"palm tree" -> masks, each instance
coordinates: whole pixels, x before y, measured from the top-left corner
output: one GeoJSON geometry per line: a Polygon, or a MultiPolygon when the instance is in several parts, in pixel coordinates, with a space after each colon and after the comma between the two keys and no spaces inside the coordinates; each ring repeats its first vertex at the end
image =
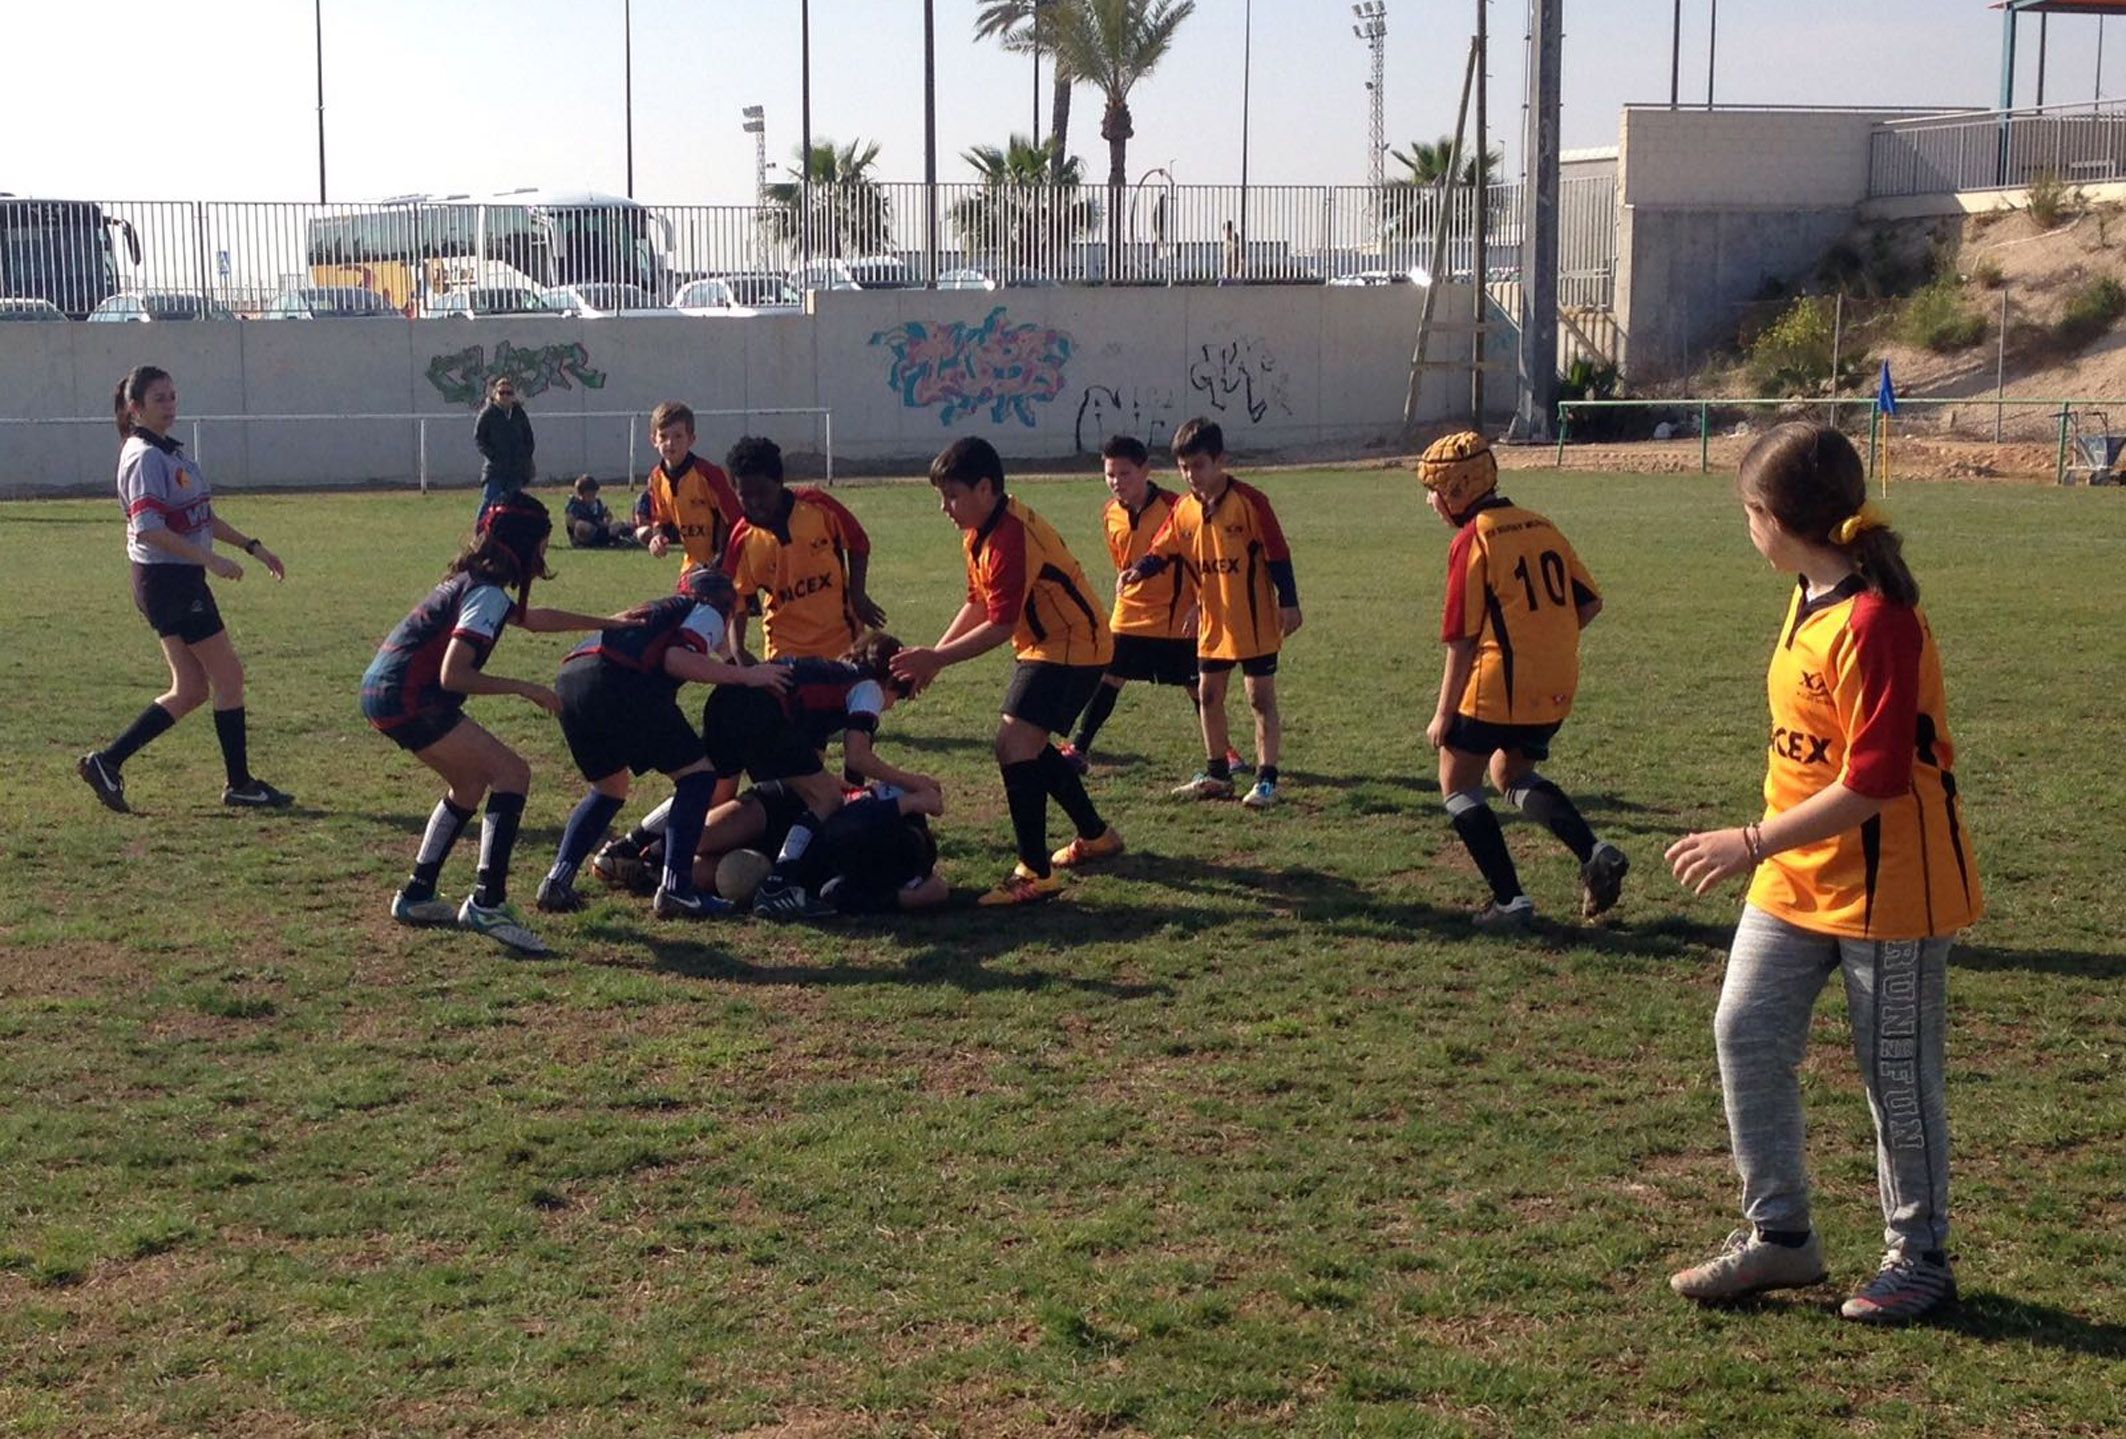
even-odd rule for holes
{"type": "Polygon", "coordinates": [[[1049,58],[1052,68],[1051,134],[1056,158],[1066,156],[1071,104],[1072,79],[1056,61],[1047,39],[1048,13],[1067,0],[983,0],[976,18],[974,34],[977,41],[995,39],[1009,52],[1049,58]]]}
{"type": "MultiPolygon", "coordinates": [[[[1407,169],[1407,176],[1397,177],[1391,184],[1435,185],[1447,172],[1452,161],[1454,146],[1453,137],[1444,137],[1432,144],[1413,141],[1407,151],[1391,150],[1390,155],[1407,169]]],[[[1458,183],[1464,186],[1475,185],[1478,167],[1474,154],[1466,155],[1458,183]]],[[[1504,163],[1504,150],[1500,147],[1489,154],[1488,179],[1495,184],[1504,163]]]]}
{"type": "Polygon", "coordinates": [[[885,193],[871,173],[880,149],[876,142],[853,141],[838,148],[831,139],[816,142],[804,168],[788,167],[793,180],[767,186],[769,227],[778,240],[799,244],[815,255],[833,257],[880,254],[892,248],[890,211],[885,193]],[[809,215],[804,179],[810,177],[809,215]]]}
{"type": "Polygon", "coordinates": [[[1127,97],[1134,85],[1147,76],[1167,54],[1178,26],[1194,12],[1195,0],[1062,0],[1046,15],[1047,40],[1060,71],[1100,90],[1106,99],[1100,134],[1109,144],[1108,256],[1109,278],[1116,279],[1121,260],[1122,226],[1127,196],[1127,143],[1134,133],[1127,97]]]}
{"type": "MultiPolygon", "coordinates": [[[[1411,242],[1421,247],[1431,242],[1429,193],[1444,191],[1443,181],[1453,161],[1454,140],[1444,136],[1436,143],[1412,142],[1407,151],[1393,150],[1389,153],[1408,173],[1388,179],[1380,196],[1382,233],[1389,240],[1411,242]]],[[[1473,189],[1478,181],[1478,166],[1474,154],[1465,154],[1455,189],[1473,189]]],[[[1504,162],[1503,148],[1490,151],[1486,176],[1488,187],[1497,187],[1504,162]]],[[[1496,222],[1502,213],[1496,189],[1492,188],[1486,208],[1487,225],[1496,222]]],[[[1466,202],[1456,199],[1454,212],[1466,218],[1475,212],[1461,208],[1466,202]]]]}
{"type": "Polygon", "coordinates": [[[1099,221],[1098,204],[1077,194],[1082,181],[1082,163],[1074,158],[1056,163],[1052,144],[1034,145],[1028,136],[1013,134],[1005,147],[977,146],[962,155],[982,178],[983,190],[954,204],[947,216],[969,253],[989,256],[998,267],[1030,267],[1054,274],[1071,241],[1092,233],[1099,221]]]}

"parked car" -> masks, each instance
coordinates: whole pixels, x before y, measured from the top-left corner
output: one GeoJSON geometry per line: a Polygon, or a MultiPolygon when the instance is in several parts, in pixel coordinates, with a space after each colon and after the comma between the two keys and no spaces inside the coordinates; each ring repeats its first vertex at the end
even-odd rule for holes
{"type": "Polygon", "coordinates": [[[398,318],[401,313],[383,294],[358,286],[327,286],[323,287],[304,287],[278,295],[260,313],[258,318],[269,320],[305,319],[398,318]]]}
{"type": "Polygon", "coordinates": [[[692,316],[725,316],[751,314],[750,308],[739,305],[732,287],[720,278],[705,278],[688,282],[675,292],[670,307],[679,313],[692,316]]]}
{"type": "Polygon", "coordinates": [[[1414,269],[1398,271],[1384,270],[1368,270],[1332,277],[1326,283],[1331,286],[1342,287],[1373,287],[1417,283],[1420,272],[1414,269]]]}
{"type": "Polygon", "coordinates": [[[858,257],[846,262],[846,268],[856,287],[867,290],[915,288],[919,282],[899,259],[890,256],[858,257]]]}
{"type": "Polygon", "coordinates": [[[793,268],[788,274],[787,284],[799,293],[817,290],[852,290],[862,288],[857,282],[848,264],[838,259],[818,259],[793,268]]]}
{"type": "Polygon", "coordinates": [[[673,316],[675,311],[658,303],[648,291],[636,285],[606,282],[549,288],[540,292],[541,299],[563,313],[584,318],[628,316],[673,316]]]}
{"type": "Polygon", "coordinates": [[[802,298],[785,275],[766,271],[728,273],[711,277],[720,280],[730,288],[736,304],[758,310],[798,307],[802,298]]]}
{"type": "Polygon", "coordinates": [[[431,295],[425,303],[423,314],[432,317],[477,318],[496,316],[548,315],[563,313],[546,300],[539,291],[523,286],[496,286],[471,288],[431,295]]]}
{"type": "Polygon", "coordinates": [[[939,277],[938,288],[942,290],[994,290],[1000,288],[1055,288],[1059,282],[1038,270],[1005,268],[993,270],[962,268],[943,272],[939,277]]]}
{"type": "Polygon", "coordinates": [[[107,297],[86,317],[89,322],[162,322],[196,320],[232,320],[237,317],[225,306],[190,292],[150,290],[119,293],[107,297]]]}
{"type": "Polygon", "coordinates": [[[58,306],[49,300],[38,298],[0,298],[0,322],[21,322],[65,321],[66,315],[58,306]]]}

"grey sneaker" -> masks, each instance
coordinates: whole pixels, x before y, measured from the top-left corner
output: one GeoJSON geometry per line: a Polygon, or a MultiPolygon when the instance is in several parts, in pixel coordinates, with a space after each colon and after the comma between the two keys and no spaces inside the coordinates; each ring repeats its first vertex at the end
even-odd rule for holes
{"type": "Polygon", "coordinates": [[[1841,1305],[1841,1317],[1859,1322],[1883,1325],[1902,1324],[1921,1318],[1954,1301],[1958,1293],[1953,1273],[1946,1262],[1938,1262],[1895,1249],[1887,1254],[1876,1274],[1841,1305]]]}
{"type": "Polygon", "coordinates": [[[526,954],[541,955],[548,953],[548,948],[538,935],[529,929],[508,905],[480,906],[469,895],[457,912],[457,924],[526,954]]]}
{"type": "Polygon", "coordinates": [[[459,907],[448,899],[437,896],[417,900],[410,897],[404,889],[395,894],[390,909],[391,918],[398,923],[413,926],[437,926],[455,924],[459,907]]]}
{"type": "Polygon", "coordinates": [[[1231,780],[1212,776],[1207,772],[1199,772],[1188,781],[1173,788],[1170,793],[1175,796],[1202,800],[1230,798],[1234,792],[1234,786],[1231,780]]]}
{"type": "Polygon", "coordinates": [[[1720,1252],[1702,1264],[1671,1274],[1670,1286],[1677,1295],[1703,1303],[1729,1302],[1777,1289],[1806,1288],[1820,1283],[1827,1278],[1820,1236],[1812,1231],[1806,1243],[1796,1248],[1763,1242],[1752,1228],[1731,1231],[1720,1252]]]}
{"type": "Polygon", "coordinates": [[[1584,918],[1593,919],[1613,908],[1620,898],[1622,884],[1630,866],[1628,857],[1614,845],[1602,842],[1597,844],[1588,861],[1581,867],[1582,889],[1582,913],[1584,918]]]}
{"type": "Polygon", "coordinates": [[[1472,917],[1472,922],[1479,931],[1495,934],[1525,934],[1532,929],[1535,917],[1535,910],[1531,900],[1525,895],[1520,895],[1508,904],[1501,905],[1494,901],[1472,917]]]}

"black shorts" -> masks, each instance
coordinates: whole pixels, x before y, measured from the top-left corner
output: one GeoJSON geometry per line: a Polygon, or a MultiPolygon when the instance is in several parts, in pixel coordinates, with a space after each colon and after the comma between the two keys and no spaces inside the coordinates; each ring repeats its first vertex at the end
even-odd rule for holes
{"type": "Polygon", "coordinates": [[[1051,733],[1066,734],[1097,690],[1105,672],[1104,665],[1082,666],[1023,660],[1017,663],[1001,709],[1003,714],[1041,727],[1051,733]]]}
{"type": "Polygon", "coordinates": [[[560,723],[571,754],[584,778],[595,782],[624,770],[639,775],[653,769],[673,774],[703,759],[703,745],[677,703],[676,685],[660,677],[623,669],[593,657],[565,662],[555,688],[561,702],[560,723]]]}
{"type": "Polygon", "coordinates": [[[372,727],[409,753],[419,753],[454,732],[464,718],[460,711],[454,709],[416,716],[388,727],[372,719],[372,727]]]}
{"type": "Polygon", "coordinates": [[[823,849],[825,862],[842,881],[834,889],[833,902],[845,914],[891,913],[897,911],[900,890],[926,877],[934,870],[936,849],[926,823],[920,816],[902,817],[888,801],[854,800],[827,819],[814,843],[823,849]]]}
{"type": "Polygon", "coordinates": [[[197,644],[225,630],[203,566],[181,563],[132,563],[132,587],[135,604],[158,636],[175,637],[187,644],[197,644]]]}
{"type": "Polygon", "coordinates": [[[1240,660],[1200,658],[1196,662],[1200,673],[1228,673],[1237,666],[1245,677],[1273,677],[1278,671],[1278,652],[1272,652],[1240,660]]]}
{"type": "Polygon", "coordinates": [[[707,757],[720,777],[748,774],[756,784],[808,776],[825,771],[821,754],[788,719],[779,701],[764,690],[730,685],[717,687],[705,703],[702,718],[702,741],[707,757]]]}
{"type": "Polygon", "coordinates": [[[1106,668],[1106,676],[1131,681],[1191,686],[1196,682],[1198,665],[1196,641],[1189,637],[1173,638],[1115,634],[1113,659],[1106,668]]]}
{"type": "Polygon", "coordinates": [[[1445,746],[1464,753],[1488,756],[1499,751],[1516,751],[1530,760],[1542,760],[1548,758],[1550,741],[1561,727],[1562,722],[1538,725],[1503,724],[1479,720],[1458,713],[1451,719],[1445,738],[1445,746]]]}

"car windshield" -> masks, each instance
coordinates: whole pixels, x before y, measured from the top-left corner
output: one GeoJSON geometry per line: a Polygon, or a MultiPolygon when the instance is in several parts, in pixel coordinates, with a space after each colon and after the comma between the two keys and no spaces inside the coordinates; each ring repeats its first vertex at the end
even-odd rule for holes
{"type": "Polygon", "coordinates": [[[218,317],[194,294],[149,294],[141,297],[148,314],[155,320],[189,320],[218,317]]]}
{"type": "Polygon", "coordinates": [[[478,313],[491,314],[537,313],[553,308],[540,296],[523,288],[500,287],[496,288],[483,288],[470,292],[468,308],[478,313]]]}
{"type": "Polygon", "coordinates": [[[584,305],[594,310],[613,311],[660,308],[647,292],[637,286],[607,283],[578,286],[576,291],[584,305]]]}
{"type": "Polygon", "coordinates": [[[728,286],[718,280],[701,280],[690,283],[681,290],[674,303],[681,306],[695,308],[730,307],[734,302],[732,292],[728,286]]]}
{"type": "Polygon", "coordinates": [[[893,289],[910,287],[914,282],[907,269],[896,261],[857,261],[850,265],[850,274],[857,284],[866,289],[893,289]]]}
{"type": "Polygon", "coordinates": [[[727,277],[723,282],[729,289],[737,303],[753,307],[787,303],[786,282],[780,275],[746,275],[727,277]]]}
{"type": "Polygon", "coordinates": [[[305,297],[309,308],[319,314],[350,315],[390,314],[395,312],[384,297],[372,291],[357,287],[329,287],[308,291],[305,297]]]}

